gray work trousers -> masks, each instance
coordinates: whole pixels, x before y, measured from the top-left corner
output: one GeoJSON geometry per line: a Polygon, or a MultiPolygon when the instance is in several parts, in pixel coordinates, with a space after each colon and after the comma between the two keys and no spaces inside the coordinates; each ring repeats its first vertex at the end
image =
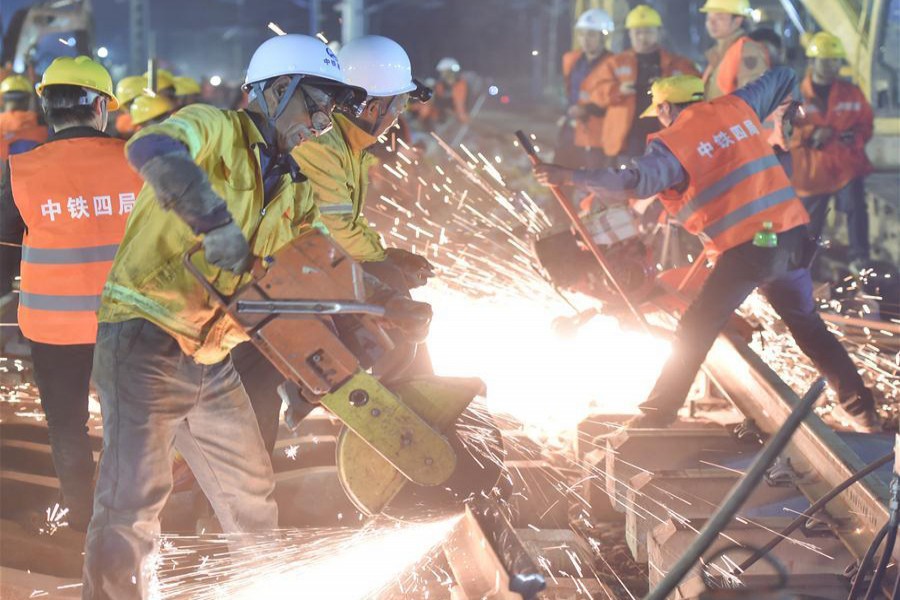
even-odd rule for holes
{"type": "Polygon", "coordinates": [[[277,528],[277,507],[274,500],[274,475],[249,400],[230,358],[213,365],[201,365],[183,353],[175,339],[147,320],[135,319],[119,323],[100,323],[94,359],[94,381],[99,390],[103,420],[104,447],[95,494],[94,513],[88,530],[85,553],[83,598],[126,600],[148,598],[160,532],[159,515],[172,489],[172,447],[181,452],[212,505],[225,533],[240,533],[277,528]]]}

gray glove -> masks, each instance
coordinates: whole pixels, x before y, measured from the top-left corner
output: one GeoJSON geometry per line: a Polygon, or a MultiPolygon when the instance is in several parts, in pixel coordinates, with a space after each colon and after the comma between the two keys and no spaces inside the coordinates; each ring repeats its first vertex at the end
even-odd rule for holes
{"type": "Polygon", "coordinates": [[[220,268],[238,274],[248,271],[252,263],[252,257],[248,243],[240,229],[235,223],[231,222],[206,233],[202,242],[207,262],[220,268]]]}
{"type": "Polygon", "coordinates": [[[223,227],[232,220],[225,201],[212,189],[205,172],[200,169],[187,154],[171,153],[155,157],[146,162],[140,170],[140,176],[154,188],[157,199],[163,208],[173,211],[190,226],[196,234],[204,234],[223,227]]]}

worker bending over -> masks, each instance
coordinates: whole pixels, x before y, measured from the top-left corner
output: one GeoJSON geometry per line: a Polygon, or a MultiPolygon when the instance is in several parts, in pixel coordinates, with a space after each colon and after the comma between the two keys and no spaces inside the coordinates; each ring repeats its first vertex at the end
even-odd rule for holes
{"type": "Polygon", "coordinates": [[[855,430],[874,431],[881,427],[871,391],[867,389],[845,349],[826,327],[816,311],[808,265],[811,246],[807,230],[808,216],[761,129],[761,121],[781,103],[797,82],[791,69],[779,66],[739,91],[710,102],[703,102],[704,82],[693,76],[679,76],[658,80],[652,87],[653,101],[645,116],[658,118],[664,129],[652,136],[646,153],[625,170],[573,171],[550,164],[534,167],[539,181],[546,185],[577,185],[595,192],[600,202],[611,203],[633,198],[658,196],[667,212],[703,241],[707,254],[717,261],[699,294],[683,315],[675,334],[672,353],[648,398],[640,407],[643,414],[630,421],[633,427],[664,427],[673,422],[710,347],[732,314],[750,293],[759,288],[782,318],[798,344],[835,388],[840,402],[855,430]]]}
{"type": "MultiPolygon", "coordinates": [[[[355,260],[362,262],[364,269],[398,292],[408,296],[409,290],[424,284],[432,274],[432,265],[424,258],[398,248],[385,248],[378,233],[372,229],[364,213],[369,170],[378,160],[366,150],[394,125],[409,103],[411,94],[420,99],[425,91],[412,78],[410,62],[405,50],[394,41],[380,36],[366,36],[349,42],[340,49],[338,55],[347,84],[366,89],[368,95],[364,110],[359,114],[334,114],[334,127],[313,141],[295,148],[292,154],[312,186],[314,199],[325,225],[336,242],[355,260]]],[[[248,389],[267,447],[274,448],[281,401],[274,389],[284,380],[251,344],[242,344],[232,354],[241,377],[253,382],[248,389]]]]}
{"type": "Polygon", "coordinates": [[[2,242],[23,244],[18,315],[19,328],[31,344],[34,375],[48,425],[52,457],[71,528],[84,533],[92,515],[94,463],[87,427],[89,390],[97,328],[96,312],[104,284],[142,182],[124,157],[124,142],[104,134],[110,110],[118,108],[110,76],[103,66],[84,56],[56,59],[45,71],[38,89],[46,119],[55,132],[36,149],[10,157],[8,174],[0,187],[2,214],[2,242]]]}
{"type": "Polygon", "coordinates": [[[839,79],[839,72],[846,55],[840,39],[828,32],[818,32],[811,40],[805,52],[811,64],[801,84],[805,117],[798,124],[791,146],[794,169],[793,183],[810,214],[812,235],[820,237],[824,228],[830,198],[835,195],[837,208],[847,215],[851,265],[858,271],[869,258],[869,219],[865,196],[864,177],[873,170],[865,151],[866,144],[872,138],[874,126],[873,110],[858,86],[839,79]]]}
{"type": "Polygon", "coordinates": [[[128,159],[145,180],[104,290],[100,308],[94,376],[102,407],[104,443],[93,516],[86,544],[83,597],[122,600],[148,597],[159,530],[159,514],[172,489],[172,446],[184,456],[214,509],[225,533],[275,529],[277,523],[273,471],[243,386],[229,359],[229,350],[247,338],[246,333],[216,305],[183,263],[186,253],[200,242],[203,250],[192,258],[197,268],[223,295],[230,295],[250,278],[246,271],[254,256],[269,256],[313,225],[314,209],[311,192],[289,151],[329,129],[333,107],[365,92],[345,87],[337,58],[319,39],[300,35],[284,35],[267,40],[256,50],[249,64],[245,85],[250,94],[249,108],[237,112],[204,105],[187,106],[162,123],[140,130],[127,144],[128,159]]]}

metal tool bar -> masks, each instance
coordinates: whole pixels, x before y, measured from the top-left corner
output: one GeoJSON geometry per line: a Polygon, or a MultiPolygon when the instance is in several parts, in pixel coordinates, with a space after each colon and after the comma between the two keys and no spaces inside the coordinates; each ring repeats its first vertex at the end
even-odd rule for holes
{"type": "Polygon", "coordinates": [[[237,313],[252,314],[274,314],[312,315],[357,314],[366,314],[381,317],[385,315],[385,307],[378,305],[348,301],[332,300],[328,301],[318,300],[238,300],[236,304],[237,313]]]}
{"type": "MultiPolygon", "coordinates": [[[[602,270],[632,314],[647,332],[651,331],[644,316],[631,301],[614,275],[609,265],[575,210],[571,202],[558,186],[549,186],[550,191],[568,217],[576,231],[590,251],[602,270]]],[[[521,129],[514,133],[534,166],[541,162],[533,145],[528,137],[521,129]]]]}

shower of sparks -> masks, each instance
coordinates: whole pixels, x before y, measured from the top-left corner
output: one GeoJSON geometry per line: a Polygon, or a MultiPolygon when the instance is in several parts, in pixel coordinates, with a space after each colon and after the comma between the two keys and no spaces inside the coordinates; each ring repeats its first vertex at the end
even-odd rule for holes
{"type": "Polygon", "coordinates": [[[377,598],[396,585],[404,586],[406,597],[420,597],[413,588],[425,586],[429,579],[436,583],[447,579],[446,574],[435,571],[432,577],[423,577],[414,566],[421,565],[427,571],[429,563],[427,559],[446,538],[460,518],[456,516],[438,520],[410,523],[386,522],[370,523],[361,529],[309,529],[280,531],[265,535],[227,536],[165,536],[160,551],[154,600],[189,598],[196,600],[255,600],[259,598],[339,598],[349,600],[377,598]]]}

